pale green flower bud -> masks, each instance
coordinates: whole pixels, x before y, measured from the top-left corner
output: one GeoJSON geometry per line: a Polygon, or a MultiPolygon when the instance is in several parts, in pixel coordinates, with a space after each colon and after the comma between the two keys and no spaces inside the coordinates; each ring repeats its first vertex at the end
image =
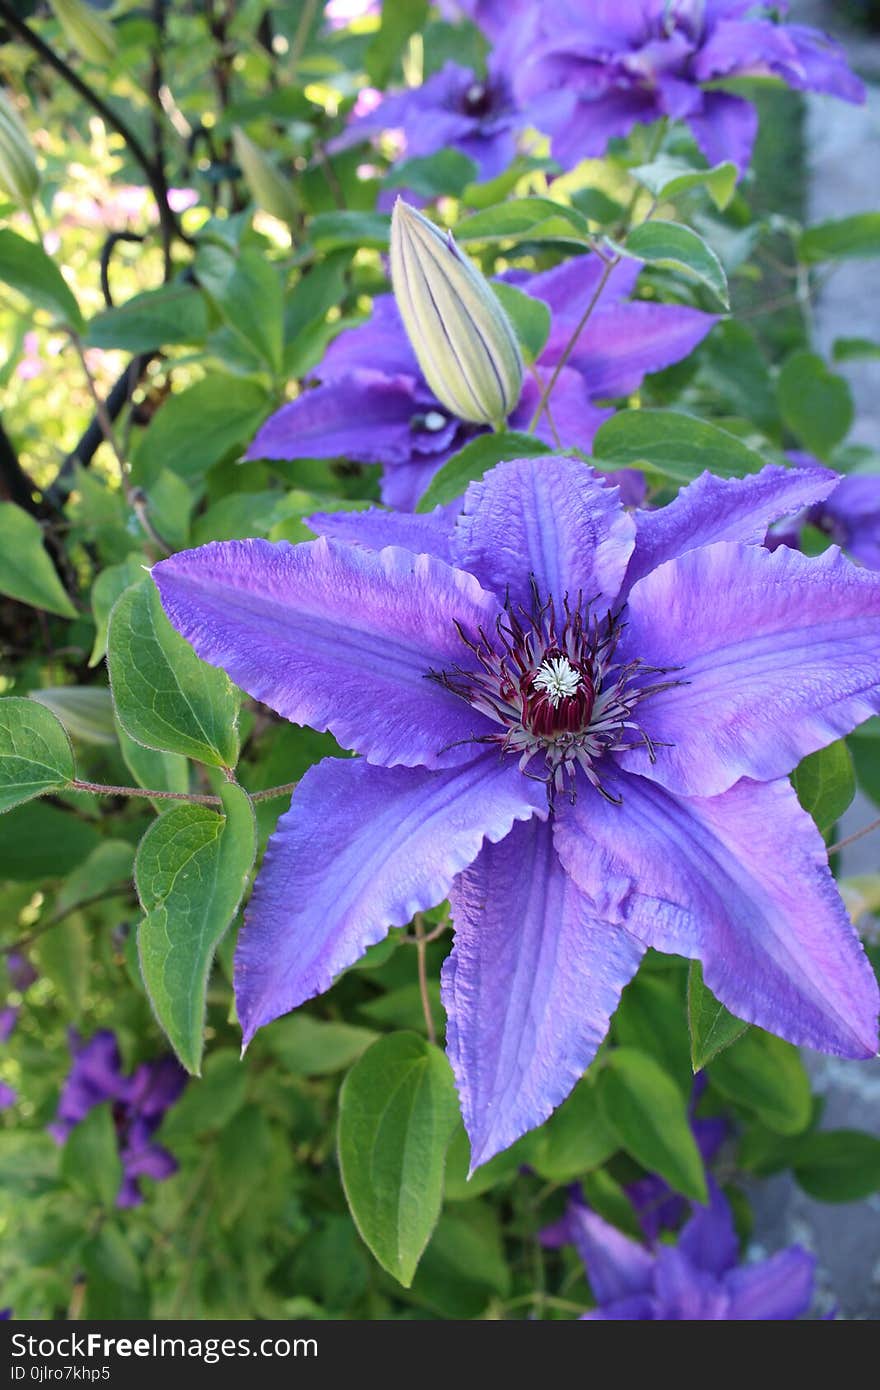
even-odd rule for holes
{"type": "Polygon", "coordinates": [[[407,334],[427,383],[442,404],[453,414],[464,421],[500,427],[519,402],[523,377],[523,362],[514,329],[487,281],[457,247],[453,239],[399,198],[393,212],[391,234],[391,267],[394,292],[407,334]]]}
{"type": "Polygon", "coordinates": [[[0,91],[0,192],[18,204],[26,206],[32,203],[39,186],[39,174],[27,132],[10,101],[0,91]]]}
{"type": "Polygon", "coordinates": [[[80,56],[98,65],[106,65],[112,62],[117,54],[117,38],[113,26],[103,15],[81,0],[50,0],[51,7],[62,28],[67,39],[80,56]]]}
{"type": "Polygon", "coordinates": [[[256,206],[280,220],[289,223],[295,222],[298,212],[298,205],[291,182],[283,178],[261,150],[239,127],[234,127],[232,134],[235,155],[241,167],[246,184],[256,206]]]}

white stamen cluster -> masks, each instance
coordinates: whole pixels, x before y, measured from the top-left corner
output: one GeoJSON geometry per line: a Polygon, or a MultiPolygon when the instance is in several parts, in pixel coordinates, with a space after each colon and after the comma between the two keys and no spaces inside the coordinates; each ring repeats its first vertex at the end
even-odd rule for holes
{"type": "Polygon", "coordinates": [[[576,671],[566,657],[561,656],[546,659],[534,678],[534,686],[546,693],[555,710],[561,699],[575,695],[581,680],[580,674],[576,671]]]}

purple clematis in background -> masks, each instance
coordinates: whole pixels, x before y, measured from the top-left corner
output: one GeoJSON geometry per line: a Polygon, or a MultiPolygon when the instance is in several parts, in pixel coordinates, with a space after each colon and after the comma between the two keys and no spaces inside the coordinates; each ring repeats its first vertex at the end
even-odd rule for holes
{"type": "Polygon", "coordinates": [[[450,897],[456,940],[442,977],[448,1045],[476,1167],[548,1117],[590,1064],[647,946],[701,960],[706,984],[735,1015],[798,1043],[852,1058],[877,1051],[878,985],[832,879],[821,834],[798,803],[787,776],[802,757],[843,735],[880,708],[880,579],[832,550],[818,560],[761,546],[769,522],[826,497],[837,477],[826,470],[770,467],[740,480],[701,476],[664,509],[632,515],[585,464],[558,456],[502,463],[469,488],[458,520],[375,511],[311,520],[321,538],[295,546],[257,540],[214,543],[162,560],[152,571],[168,618],[201,656],[288,720],[329,731],[359,759],[326,759],[306,773],[270,842],[238,942],[235,969],[237,1007],[246,1044],[260,1027],[323,991],[388,930],[450,897]]]}
{"type": "Polygon", "coordinates": [[[760,1262],[740,1265],[738,1243],[729,1204],[715,1182],[709,1178],[710,1201],[706,1207],[694,1207],[675,1244],[659,1244],[650,1249],[614,1228],[579,1199],[573,1199],[563,1220],[541,1237],[547,1245],[573,1243],[582,1259],[598,1306],[582,1316],[588,1320],[794,1320],[808,1312],[814,1292],[815,1258],[796,1245],[760,1262]]]}
{"type": "MultiPolygon", "coordinates": [[[[748,167],[757,130],[756,108],[742,96],[706,85],[733,78],[774,77],[797,89],[826,93],[857,104],[865,100],[864,86],[850,70],[842,48],[821,31],[800,25],[778,23],[770,18],[771,8],[743,0],[568,0],[557,0],[551,5],[536,3],[524,7],[519,23],[520,41],[509,57],[514,90],[523,106],[556,93],[555,106],[542,112],[542,129],[552,136],[552,153],[566,169],[586,158],[603,155],[610,139],[627,136],[634,126],[666,118],[685,121],[710,165],[730,159],[742,171],[748,167]]],[[[493,28],[496,17],[493,5],[462,4],[480,22],[482,10],[493,28]]]]}
{"type": "MultiPolygon", "coordinates": [[[[872,570],[880,570],[880,474],[853,474],[844,477],[829,496],[783,524],[771,528],[765,542],[770,550],[782,545],[799,548],[803,526],[809,525],[828,535],[832,543],[847,551],[859,563],[872,570]]],[[[792,450],[788,456],[797,467],[816,466],[817,462],[811,455],[792,450]]]]}
{"type": "Polygon", "coordinates": [[[403,135],[403,155],[407,158],[424,158],[446,149],[455,149],[475,162],[478,182],[496,178],[507,170],[517,154],[517,133],[530,122],[515,100],[500,54],[490,56],[485,76],[450,60],[420,86],[387,96],[364,115],[356,115],[345,131],[327,145],[330,153],[346,149],[391,129],[403,135]]]}
{"type": "MultiPolygon", "coordinates": [[[[392,295],[379,295],[369,322],[341,333],[329,347],[319,369],[321,385],[283,406],[264,423],[246,454],[247,459],[346,458],[382,467],[381,497],[388,506],[412,512],[442,464],[484,429],[455,418],[440,404],[424,380],[392,295]]],[[[550,419],[543,413],[535,432],[547,445],[589,450],[596,428],[614,412],[593,402],[627,395],[638,389],[646,375],[683,359],[701,342],[717,318],[688,307],[629,301],[642,264],[628,259],[615,268],[567,364],[560,372],[551,399],[550,419]]],[[[550,336],[537,364],[537,374],[545,385],[598,288],[604,266],[598,257],[577,257],[538,275],[515,272],[505,278],[520,290],[548,305],[552,314],[550,336]]],[[[507,421],[512,430],[527,430],[540,400],[541,386],[527,375],[519,404],[507,421]]]]}
{"type": "Polygon", "coordinates": [[[165,1113],[178,1099],[187,1082],[186,1074],[174,1058],[167,1056],[138,1066],[130,1077],[124,1076],[117,1040],[110,1030],[102,1030],[85,1042],[71,1029],[70,1041],[73,1063],[62,1092],[56,1117],[49,1127],[50,1134],[60,1144],[65,1143],[71,1132],[95,1106],[110,1101],[124,1175],[116,1203],[121,1207],[137,1206],[143,1201],[138,1179],[146,1176],[160,1182],[177,1172],[177,1162],[168,1151],[151,1140],[165,1113]]]}

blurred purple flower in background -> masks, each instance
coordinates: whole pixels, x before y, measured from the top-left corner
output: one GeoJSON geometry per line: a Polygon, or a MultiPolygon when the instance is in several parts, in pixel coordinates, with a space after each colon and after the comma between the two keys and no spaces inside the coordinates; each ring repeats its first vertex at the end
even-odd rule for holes
{"type": "MultiPolygon", "coordinates": [[[[757,129],[756,109],[742,96],[703,85],[733,78],[774,76],[794,88],[826,93],[857,104],[864,100],[864,87],[850,69],[840,45],[816,29],[774,22],[770,8],[746,0],[594,0],[555,0],[554,5],[535,4],[523,7],[518,46],[510,51],[509,62],[515,93],[523,106],[555,94],[555,105],[543,111],[542,129],[552,136],[552,153],[568,169],[584,158],[602,156],[610,139],[627,136],[636,124],[652,123],[662,117],[686,121],[709,164],[731,159],[741,172],[748,166],[757,129]]],[[[490,35],[503,12],[499,5],[463,3],[460,7],[486,23],[490,35]]]]}
{"type": "Polygon", "coordinates": [[[73,1062],[62,1092],[55,1121],[49,1127],[50,1134],[60,1144],[65,1143],[71,1132],[95,1106],[110,1101],[124,1177],[116,1203],[121,1207],[136,1206],[143,1200],[138,1179],[148,1177],[160,1181],[169,1177],[177,1170],[177,1162],[168,1151],[150,1140],[165,1113],[178,1099],[187,1082],[187,1075],[174,1058],[167,1056],[138,1066],[130,1077],[123,1074],[120,1052],[114,1034],[108,1030],[101,1030],[86,1042],[71,1029],[70,1044],[73,1062]]]}
{"type": "MultiPolygon", "coordinates": [[[[369,322],[341,333],[328,349],[318,371],[322,384],[283,406],[265,422],[247,452],[248,459],[347,458],[382,467],[381,495],[386,505],[411,512],[441,466],[483,429],[454,418],[437,400],[424,380],[392,295],[378,295],[369,322]]],[[[630,301],[642,264],[629,258],[616,267],[554,388],[549,419],[545,411],[535,431],[548,445],[589,449],[597,427],[614,412],[594,402],[625,396],[638,389],[645,377],[688,356],[716,322],[716,317],[687,307],[630,301]]],[[[543,387],[597,290],[604,266],[597,257],[576,257],[550,270],[533,275],[516,270],[503,278],[549,307],[552,315],[549,339],[535,367],[543,387]]],[[[512,430],[527,430],[539,402],[541,387],[531,375],[526,377],[520,402],[507,422],[512,430]]]]}
{"type": "Polygon", "coordinates": [[[808,1312],[814,1292],[815,1258],[799,1246],[789,1247],[768,1259],[750,1264],[739,1264],[739,1248],[729,1203],[710,1177],[708,1206],[691,1206],[692,1214],[674,1244],[656,1244],[650,1249],[617,1230],[576,1197],[571,1200],[565,1218],[541,1237],[546,1245],[573,1244],[582,1258],[597,1307],[582,1316],[588,1320],[794,1320],[808,1312]]]}
{"type": "Polygon", "coordinates": [[[510,166],[517,152],[517,131],[527,124],[515,100],[509,80],[496,59],[491,59],[485,78],[451,60],[418,87],[387,96],[368,113],[354,118],[344,133],[328,144],[329,153],[344,149],[386,131],[401,131],[404,142],[403,154],[408,158],[424,158],[451,147],[474,161],[479,181],[496,178],[510,166]]]}
{"type": "MultiPolygon", "coordinates": [[[[11,951],[6,958],[6,973],[13,991],[22,995],[37,978],[37,973],[27,958],[19,951],[11,951]]],[[[15,1029],[20,1013],[20,1005],[7,1003],[0,1011],[0,1044],[7,1042],[15,1029]]],[[[13,1088],[0,1081],[0,1110],[8,1108],[16,1102],[17,1094],[13,1088]]]]}
{"type": "Polygon", "coordinates": [[[326,759],[305,773],[270,842],[237,945],[236,1002],[246,1042],[266,1023],[322,992],[390,928],[450,897],[456,940],[442,975],[449,1051],[476,1167],[545,1119],[589,1066],[646,947],[701,960],[706,984],[735,1015],[798,1043],[847,1057],[877,1052],[877,982],[832,879],[822,836],[795,796],[787,775],[803,756],[840,737],[880,708],[880,579],[833,551],[817,560],[761,547],[771,520],[823,499],[837,480],[828,470],[770,468],[738,480],[702,475],[664,509],[630,515],[584,463],[546,456],[502,463],[469,489],[454,528],[444,517],[374,512],[347,515],[339,531],[298,546],[254,540],[214,543],[164,559],[152,569],[168,618],[201,656],[288,720],[330,731],[360,759],[326,759]]]}
{"type": "MultiPolygon", "coordinates": [[[[838,545],[866,568],[880,571],[880,474],[853,474],[844,477],[828,497],[785,522],[771,528],[765,542],[771,551],[781,545],[800,549],[802,528],[809,525],[828,535],[832,543],[838,545]]],[[[795,465],[801,467],[817,466],[817,461],[810,454],[790,450],[788,456],[795,465]]]]}

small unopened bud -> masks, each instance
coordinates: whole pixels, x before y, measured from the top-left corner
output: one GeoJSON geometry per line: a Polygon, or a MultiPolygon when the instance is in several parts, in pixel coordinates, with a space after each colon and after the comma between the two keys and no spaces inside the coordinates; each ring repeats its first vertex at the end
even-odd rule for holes
{"type": "Polygon", "coordinates": [[[297,218],[298,205],[291,182],[283,178],[261,150],[239,127],[234,127],[232,135],[235,154],[252,198],[257,207],[284,222],[291,223],[297,218]]]}
{"type": "Polygon", "coordinates": [[[32,203],[39,186],[39,175],[33,151],[25,128],[9,100],[0,91],[0,192],[18,204],[26,206],[32,203]]]}
{"type": "Polygon", "coordinates": [[[99,65],[106,65],[112,62],[117,54],[117,38],[113,26],[104,16],[82,0],[50,0],[50,5],[70,44],[82,58],[99,65]]]}
{"type": "Polygon", "coordinates": [[[450,233],[446,234],[399,198],[393,212],[391,234],[391,274],[397,304],[424,377],[439,401],[461,420],[500,427],[519,402],[523,376],[522,359],[514,329],[487,281],[457,247],[450,233]]]}

